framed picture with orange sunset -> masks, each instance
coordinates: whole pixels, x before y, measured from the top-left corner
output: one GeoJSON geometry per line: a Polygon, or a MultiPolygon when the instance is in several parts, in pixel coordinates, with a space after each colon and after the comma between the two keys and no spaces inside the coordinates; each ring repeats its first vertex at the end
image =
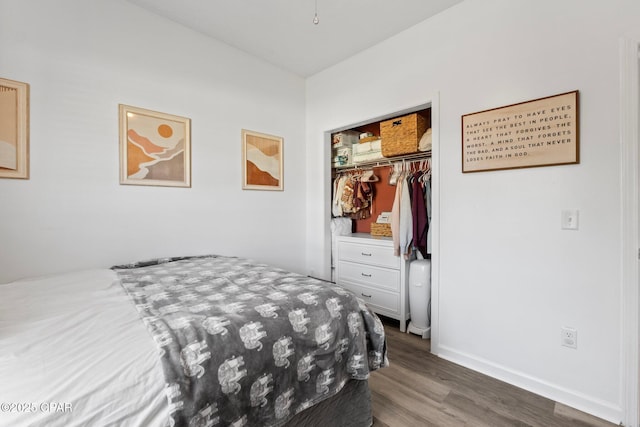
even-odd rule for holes
{"type": "Polygon", "coordinates": [[[120,184],[137,185],[181,187],[191,187],[191,179],[190,118],[178,116],[126,105],[119,104],[120,151],[120,184]]]}
{"type": "Polygon", "coordinates": [[[242,188],[249,190],[283,190],[283,138],[242,129],[242,153],[243,181],[242,188]]]}

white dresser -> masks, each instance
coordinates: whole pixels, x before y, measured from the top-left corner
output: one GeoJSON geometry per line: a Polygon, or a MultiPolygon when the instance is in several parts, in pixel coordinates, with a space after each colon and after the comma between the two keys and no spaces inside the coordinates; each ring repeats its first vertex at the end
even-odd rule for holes
{"type": "Polygon", "coordinates": [[[400,321],[400,330],[405,333],[406,323],[409,317],[408,290],[408,263],[401,257],[393,256],[393,244],[391,238],[385,237],[373,237],[365,233],[355,233],[350,235],[337,237],[336,276],[336,283],[352,291],[365,302],[375,312],[400,321]]]}

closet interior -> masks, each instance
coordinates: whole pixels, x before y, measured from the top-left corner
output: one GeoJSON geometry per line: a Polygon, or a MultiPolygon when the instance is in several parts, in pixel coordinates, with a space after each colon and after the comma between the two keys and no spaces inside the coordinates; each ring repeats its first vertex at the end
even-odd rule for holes
{"type": "Polygon", "coordinates": [[[401,331],[405,331],[410,316],[409,291],[409,263],[416,259],[429,259],[431,251],[429,227],[431,211],[431,108],[425,108],[406,114],[399,114],[383,120],[375,121],[332,133],[331,138],[332,150],[332,197],[331,201],[332,281],[353,291],[377,313],[399,320],[401,331]]]}

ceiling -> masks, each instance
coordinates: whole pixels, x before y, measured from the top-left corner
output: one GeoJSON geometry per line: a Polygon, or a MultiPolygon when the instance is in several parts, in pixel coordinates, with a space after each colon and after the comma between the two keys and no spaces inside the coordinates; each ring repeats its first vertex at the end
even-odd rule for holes
{"type": "Polygon", "coordinates": [[[132,3],[225,43],[303,77],[307,77],[325,69],[462,1],[458,0],[126,0],[132,3]],[[317,1],[318,25],[312,24],[317,1]]]}

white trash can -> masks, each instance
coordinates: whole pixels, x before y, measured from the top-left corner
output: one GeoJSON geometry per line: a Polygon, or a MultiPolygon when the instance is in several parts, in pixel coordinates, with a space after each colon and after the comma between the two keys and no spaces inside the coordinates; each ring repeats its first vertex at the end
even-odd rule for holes
{"type": "Polygon", "coordinates": [[[430,338],[430,308],[431,286],[431,264],[430,260],[423,259],[410,262],[409,281],[409,301],[411,317],[407,332],[421,335],[423,339],[430,338]]]}

